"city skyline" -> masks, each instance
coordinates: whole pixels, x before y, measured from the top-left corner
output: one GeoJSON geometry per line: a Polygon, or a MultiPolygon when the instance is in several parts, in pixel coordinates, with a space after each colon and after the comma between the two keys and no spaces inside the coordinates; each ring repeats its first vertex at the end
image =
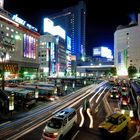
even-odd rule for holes
{"type": "MultiPolygon", "coordinates": [[[[129,15],[133,13],[137,16],[137,14],[139,11],[138,7],[140,7],[140,2],[136,1],[126,0],[122,2],[119,0],[117,2],[113,2],[107,1],[103,2],[100,0],[88,1],[90,0],[85,0],[86,5],[87,9],[87,15],[86,42],[86,51],[87,55],[92,55],[92,48],[95,47],[102,46],[106,46],[112,49],[113,51],[114,39],[114,33],[116,29],[120,24],[125,25],[126,25],[131,21],[129,15]]],[[[65,8],[78,4],[78,0],[65,1],[63,0],[57,1],[51,0],[53,1],[44,1],[36,2],[32,0],[27,1],[23,0],[19,1],[15,0],[6,0],[4,6],[5,9],[13,14],[18,14],[19,16],[20,17],[24,19],[36,27],[40,29],[38,30],[41,31],[41,27],[43,24],[43,17],[47,17],[55,13],[60,11],[64,8],[65,8]],[[33,5],[32,8],[26,5],[33,5]]]]}

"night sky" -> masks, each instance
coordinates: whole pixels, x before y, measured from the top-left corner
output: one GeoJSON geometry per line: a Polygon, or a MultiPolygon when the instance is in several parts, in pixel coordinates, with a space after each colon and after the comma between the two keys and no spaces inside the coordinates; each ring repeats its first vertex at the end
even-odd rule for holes
{"type": "MultiPolygon", "coordinates": [[[[140,13],[140,0],[85,0],[87,8],[87,16],[86,23],[87,21],[86,32],[86,49],[87,55],[92,55],[92,51],[93,47],[102,46],[100,45],[106,46],[112,49],[113,51],[114,43],[114,33],[118,25],[126,25],[130,22],[130,18],[129,15],[133,13],[137,16],[137,13],[140,13]]],[[[32,25],[40,29],[43,24],[42,21],[43,17],[46,17],[54,13],[59,11],[63,8],[66,8],[71,6],[77,4],[79,0],[27,0],[5,0],[4,7],[5,9],[13,14],[17,14],[32,25]]]]}

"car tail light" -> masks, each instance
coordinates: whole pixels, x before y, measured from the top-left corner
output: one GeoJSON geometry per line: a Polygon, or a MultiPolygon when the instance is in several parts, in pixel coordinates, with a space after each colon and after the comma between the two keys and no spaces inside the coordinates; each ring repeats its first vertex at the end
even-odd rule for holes
{"type": "Polygon", "coordinates": [[[58,133],[45,133],[44,131],[44,135],[51,138],[56,138],[58,135],[58,133]]]}

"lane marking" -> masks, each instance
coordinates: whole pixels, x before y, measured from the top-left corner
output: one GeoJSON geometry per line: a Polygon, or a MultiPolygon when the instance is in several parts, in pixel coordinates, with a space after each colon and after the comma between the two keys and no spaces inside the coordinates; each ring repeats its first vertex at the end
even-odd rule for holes
{"type": "Polygon", "coordinates": [[[79,129],[72,138],[71,140],[74,140],[80,131],[79,129]]]}

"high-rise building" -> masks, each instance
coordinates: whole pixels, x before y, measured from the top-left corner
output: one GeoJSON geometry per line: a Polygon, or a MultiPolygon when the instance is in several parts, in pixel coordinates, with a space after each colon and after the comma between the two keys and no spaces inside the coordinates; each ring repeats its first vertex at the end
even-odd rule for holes
{"type": "Polygon", "coordinates": [[[137,70],[138,73],[140,73],[140,54],[139,56],[140,48],[140,38],[139,40],[140,34],[140,14],[138,14],[138,23],[134,21],[132,21],[126,26],[118,26],[118,27],[114,35],[114,53],[115,65],[117,69],[117,73],[118,75],[127,76],[128,74],[128,70],[129,66],[135,66],[137,70]]]}
{"type": "Polygon", "coordinates": [[[41,75],[46,76],[63,76],[66,69],[66,53],[65,44],[65,40],[59,36],[55,36],[48,34],[44,35],[42,35],[39,40],[39,46],[38,50],[39,54],[40,72],[41,75]]]}
{"type": "Polygon", "coordinates": [[[62,10],[62,11],[55,14],[51,16],[50,17],[51,21],[52,19],[56,25],[60,25],[66,32],[66,36],[69,36],[71,39],[71,47],[72,55],[76,55],[76,60],[84,60],[85,56],[85,46],[86,24],[86,6],[84,2],[82,1],[81,1],[76,5],[62,10]]]}

